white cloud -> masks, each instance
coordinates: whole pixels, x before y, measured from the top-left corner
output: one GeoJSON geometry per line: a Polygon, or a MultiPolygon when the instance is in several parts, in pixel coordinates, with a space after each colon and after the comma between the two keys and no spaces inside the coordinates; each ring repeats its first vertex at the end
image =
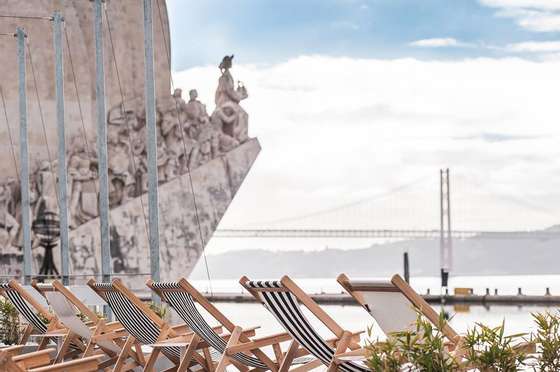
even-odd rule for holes
{"type": "Polygon", "coordinates": [[[411,46],[420,47],[438,48],[441,47],[463,47],[471,45],[469,44],[460,42],[454,38],[430,38],[428,39],[423,39],[415,41],[410,43],[411,46]]]}
{"type": "Polygon", "coordinates": [[[516,19],[519,26],[535,32],[551,32],[560,31],[560,0],[479,0],[481,4],[500,9],[496,14],[496,16],[516,19]]]}
{"type": "MultiPolygon", "coordinates": [[[[560,216],[525,208],[511,203],[513,197],[544,208],[560,201],[560,150],[558,146],[560,107],[557,103],[554,79],[560,69],[559,61],[536,62],[513,58],[452,61],[421,61],[413,59],[370,60],[308,56],[273,65],[257,66],[253,65],[233,66],[234,78],[243,81],[249,89],[250,98],[242,104],[250,115],[250,133],[261,141],[263,151],[236,197],[221,226],[228,227],[301,215],[376,195],[418,179],[424,180],[407,190],[337,214],[299,222],[299,226],[318,227],[435,228],[438,223],[438,169],[449,166],[452,170],[455,228],[460,229],[506,229],[539,228],[559,222],[560,216]]],[[[215,65],[190,69],[174,74],[176,84],[185,89],[197,88],[203,101],[212,109],[213,95],[219,72],[215,65]]],[[[221,242],[216,239],[211,242],[211,253],[230,248],[231,241],[221,242]]],[[[246,240],[241,247],[251,247],[246,240]]],[[[316,243],[319,249],[326,243],[316,243]]]]}
{"type": "Polygon", "coordinates": [[[520,53],[541,53],[560,52],[560,41],[551,41],[545,42],[533,41],[528,42],[524,42],[511,44],[506,47],[506,50],[513,52],[520,53]]]}

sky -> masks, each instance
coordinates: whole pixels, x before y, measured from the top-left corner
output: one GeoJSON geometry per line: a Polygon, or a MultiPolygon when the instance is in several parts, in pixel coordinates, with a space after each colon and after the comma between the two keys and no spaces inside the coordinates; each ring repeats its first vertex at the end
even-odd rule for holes
{"type": "MultiPolygon", "coordinates": [[[[213,109],[213,95],[219,73],[216,66],[224,54],[235,54],[233,76],[247,86],[250,97],[241,104],[249,114],[250,135],[258,138],[262,146],[261,154],[222,221],[220,228],[275,227],[368,228],[437,228],[439,223],[439,168],[451,168],[453,226],[458,229],[507,230],[543,229],[560,222],[560,214],[555,207],[560,201],[560,159],[557,92],[560,63],[560,0],[286,0],[282,1],[262,0],[168,0],[171,25],[174,84],[185,89],[197,88],[210,113],[213,109]]],[[[288,250],[284,242],[226,242],[213,239],[206,250],[210,254],[238,248],[257,247],[288,250]]],[[[357,246],[365,243],[313,241],[309,246],[323,247],[327,244],[357,246]]]]}

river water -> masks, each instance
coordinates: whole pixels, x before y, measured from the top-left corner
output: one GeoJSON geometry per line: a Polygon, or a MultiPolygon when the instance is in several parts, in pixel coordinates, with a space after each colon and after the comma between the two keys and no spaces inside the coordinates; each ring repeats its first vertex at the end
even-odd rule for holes
{"type": "MultiPolygon", "coordinates": [[[[548,311],[559,311],[554,307],[532,306],[493,306],[489,307],[479,306],[446,306],[444,310],[452,316],[450,323],[460,333],[464,332],[478,322],[495,327],[505,321],[505,329],[508,334],[534,331],[535,327],[530,313],[548,311]]],[[[533,276],[484,276],[454,277],[450,278],[449,287],[451,292],[455,287],[462,287],[473,288],[475,294],[484,294],[488,287],[493,294],[496,288],[499,294],[516,294],[520,287],[524,294],[539,295],[544,294],[547,286],[553,295],[560,295],[560,275],[537,275],[533,276]]],[[[268,311],[259,304],[237,303],[217,303],[218,308],[238,324],[242,326],[261,326],[260,334],[266,334],[283,331],[277,322],[268,311]]],[[[354,331],[373,327],[373,337],[385,337],[376,325],[374,320],[360,306],[328,305],[322,305],[325,310],[340,324],[346,329],[354,331]]],[[[326,279],[301,279],[293,278],[307,293],[341,293],[341,288],[334,278],[326,279]]],[[[440,294],[439,278],[431,277],[411,278],[411,285],[420,293],[424,293],[429,289],[432,294],[440,294]]],[[[211,284],[214,292],[242,293],[242,287],[234,280],[213,280],[211,284]]],[[[209,285],[206,280],[191,281],[200,291],[209,291],[209,285]]],[[[319,325],[318,321],[310,317],[310,321],[328,335],[325,329],[319,325]]],[[[436,306],[437,311],[441,309],[436,306]]]]}

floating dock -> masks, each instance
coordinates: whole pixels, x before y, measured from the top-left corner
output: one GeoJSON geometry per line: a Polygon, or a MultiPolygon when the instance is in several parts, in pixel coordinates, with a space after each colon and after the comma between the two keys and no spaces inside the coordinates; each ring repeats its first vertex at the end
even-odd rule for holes
{"type": "MultiPolygon", "coordinates": [[[[488,305],[517,306],[525,305],[538,306],[555,306],[560,305],[560,296],[552,295],[479,295],[472,294],[468,295],[423,295],[423,297],[429,304],[439,304],[443,303],[452,305],[456,304],[471,305],[479,305],[483,306],[488,305]]],[[[244,293],[205,293],[205,295],[211,302],[250,303],[255,302],[254,296],[244,293]]],[[[344,305],[359,305],[356,301],[348,295],[343,293],[335,294],[322,294],[312,294],[311,298],[319,304],[344,305]]]]}

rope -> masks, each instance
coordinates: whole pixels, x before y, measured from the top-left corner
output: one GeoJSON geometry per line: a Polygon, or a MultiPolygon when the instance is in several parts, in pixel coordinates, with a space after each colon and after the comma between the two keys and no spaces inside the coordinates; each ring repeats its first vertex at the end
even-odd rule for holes
{"type": "MultiPolygon", "coordinates": [[[[64,27],[65,38],[69,57],[69,62],[71,70],[73,81],[74,89],[75,89],[78,108],[81,123],[82,137],[87,150],[88,158],[91,153],[91,149],[87,137],[87,131],[86,131],[84,118],[78,86],[74,67],[73,60],[68,34],[66,27],[64,27]]],[[[96,184],[95,184],[97,189],[97,182],[96,184]]]]}
{"type": "MultiPolygon", "coordinates": [[[[181,139],[183,147],[187,170],[188,177],[191,190],[193,197],[193,205],[198,228],[204,262],[209,285],[210,293],[213,294],[211,278],[206,255],[205,252],[205,243],[202,230],[194,188],[194,184],[192,178],[191,171],[187,161],[188,155],[182,126],[180,131],[181,135],[181,139]]],[[[159,0],[156,0],[156,6],[157,4],[160,27],[162,33],[167,61],[171,73],[171,64],[170,53],[168,47],[168,41],[165,34],[162,12],[159,0]]],[[[181,127],[178,102],[174,99],[178,124],[181,127]]],[[[170,82],[173,90],[175,87],[172,74],[170,73],[170,82]]]]}
{"type": "Polygon", "coordinates": [[[52,166],[53,162],[51,155],[48,139],[46,132],[46,128],[42,106],[40,96],[38,90],[38,85],[34,65],[30,45],[29,39],[26,39],[26,46],[28,51],[31,70],[32,74],[35,93],[38,105],[39,112],[43,135],[47,151],[47,155],[49,163],[49,171],[51,174],[51,179],[56,196],[57,205],[60,210],[60,202],[58,197],[57,184],[56,180],[57,178],[52,166]]]}
{"type": "Polygon", "coordinates": [[[15,147],[12,135],[8,117],[4,94],[3,89],[0,85],[0,94],[2,102],[3,108],[7,129],[10,145],[11,152],[13,160],[15,170],[18,180],[19,178],[19,173],[17,165],[16,155],[15,151],[15,147]]]}
{"type": "MultiPolygon", "coordinates": [[[[106,20],[112,54],[115,67],[117,80],[122,104],[122,109],[125,119],[127,130],[127,136],[129,147],[130,153],[130,157],[132,162],[133,174],[136,175],[137,169],[136,161],[132,151],[132,142],[130,134],[131,130],[125,105],[125,99],[121,81],[120,76],[115,50],[110,21],[109,15],[106,7],[104,7],[104,11],[106,20]]],[[[144,226],[146,235],[149,239],[149,232],[147,219],[144,202],[142,196],[140,198],[141,207],[144,221],[144,226]]]]}

